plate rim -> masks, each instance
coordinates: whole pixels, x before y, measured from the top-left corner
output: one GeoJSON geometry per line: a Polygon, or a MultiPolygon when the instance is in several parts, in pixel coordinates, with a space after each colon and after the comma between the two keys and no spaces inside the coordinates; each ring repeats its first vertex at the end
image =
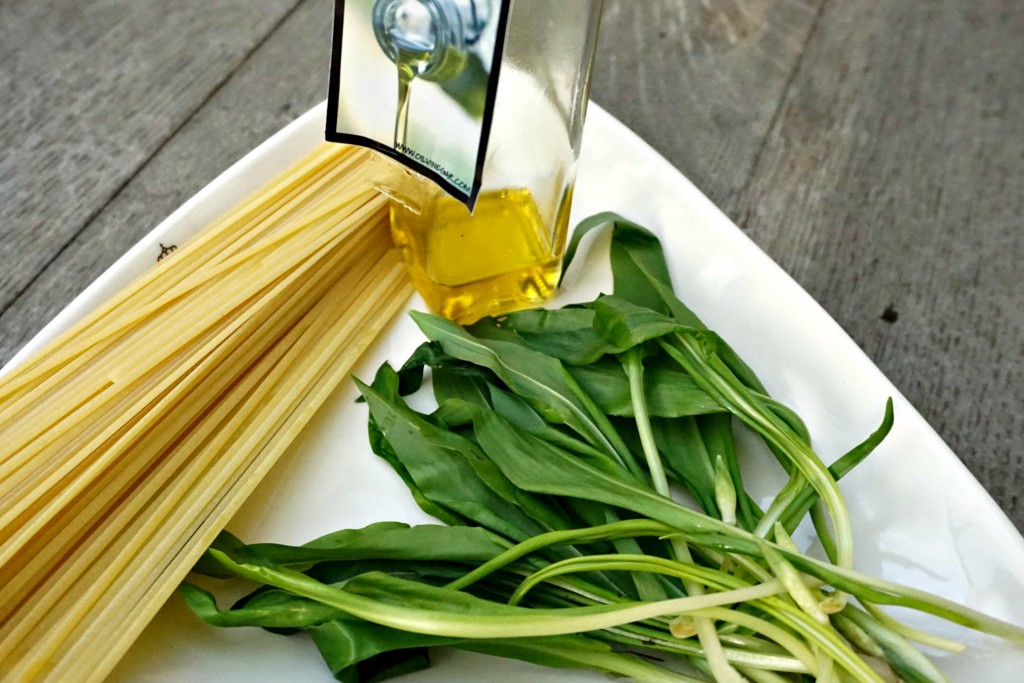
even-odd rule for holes
{"type": "MultiPolygon", "coordinates": [[[[989,530],[1000,547],[1002,558],[1024,558],[1024,538],[1003,510],[933,428],[827,311],[687,178],[653,147],[596,103],[590,102],[587,118],[587,130],[596,128],[642,155],[655,173],[675,185],[722,227],[722,237],[738,248],[791,297],[803,315],[811,316],[814,329],[827,331],[829,342],[842,343],[841,355],[856,362],[856,367],[843,369],[867,377],[874,387],[892,396],[900,411],[900,420],[911,422],[929,440],[924,448],[931,457],[938,457],[964,488],[959,493],[983,508],[980,512],[991,526],[989,530]]],[[[211,214],[211,207],[230,206],[270,179],[282,166],[301,157],[314,143],[322,140],[321,129],[327,102],[321,102],[270,137],[232,165],[184,203],[130,248],[77,296],[45,326],[0,370],[0,375],[8,372],[69,327],[105,298],[125,280],[126,274],[138,271],[166,236],[198,229],[202,223],[197,217],[211,214]]],[[[1017,578],[1024,578],[1023,569],[1017,578]]]]}

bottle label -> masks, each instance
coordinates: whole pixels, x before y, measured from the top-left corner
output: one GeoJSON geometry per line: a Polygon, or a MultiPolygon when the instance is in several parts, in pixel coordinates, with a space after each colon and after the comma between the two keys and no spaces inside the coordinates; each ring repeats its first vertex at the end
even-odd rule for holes
{"type": "Polygon", "coordinates": [[[493,114],[510,0],[336,0],[332,59],[326,130],[327,140],[371,147],[436,182],[440,187],[472,209],[479,192],[493,114]]]}

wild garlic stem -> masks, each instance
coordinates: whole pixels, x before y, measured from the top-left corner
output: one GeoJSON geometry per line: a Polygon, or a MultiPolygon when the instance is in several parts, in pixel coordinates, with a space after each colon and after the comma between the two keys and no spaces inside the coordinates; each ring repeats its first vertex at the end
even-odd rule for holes
{"type": "MultiPolygon", "coordinates": [[[[624,353],[622,359],[629,381],[635,419],[654,489],[663,496],[671,498],[669,486],[651,428],[644,391],[642,358],[639,350],[635,347],[624,353]]],[[[713,621],[701,616],[693,620],[699,640],[704,650],[707,662],[716,681],[720,683],[741,683],[745,680],[731,665],[726,658],[713,621]]],[[[685,562],[692,562],[692,557],[686,542],[676,535],[669,540],[676,558],[685,562]]],[[[704,586],[692,580],[683,582],[688,595],[696,597],[704,594],[704,586]]]]}

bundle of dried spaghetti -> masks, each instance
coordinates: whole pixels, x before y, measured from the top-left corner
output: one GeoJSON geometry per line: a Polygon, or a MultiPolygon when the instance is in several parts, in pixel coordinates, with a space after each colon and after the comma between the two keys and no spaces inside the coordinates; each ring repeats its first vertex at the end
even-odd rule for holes
{"type": "Polygon", "coordinates": [[[37,355],[0,380],[0,680],[102,680],[210,542],[390,318],[412,292],[388,234],[386,202],[365,181],[365,152],[332,144],[320,148],[222,219],[210,226],[37,355]]]}

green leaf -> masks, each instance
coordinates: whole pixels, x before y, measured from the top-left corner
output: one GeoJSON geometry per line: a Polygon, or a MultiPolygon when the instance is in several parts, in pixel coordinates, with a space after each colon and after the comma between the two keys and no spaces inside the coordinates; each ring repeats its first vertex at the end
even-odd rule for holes
{"type": "Polygon", "coordinates": [[[589,438],[600,439],[585,410],[573,394],[564,377],[564,368],[558,360],[515,343],[477,338],[456,324],[439,317],[413,311],[411,315],[427,337],[436,342],[451,356],[491,370],[516,393],[526,399],[549,421],[567,424],[589,438]]]}
{"type": "Polygon", "coordinates": [[[549,422],[566,424],[597,448],[628,465],[630,454],[614,446],[606,429],[594,422],[598,410],[596,406],[591,410],[571,376],[557,359],[534,350],[522,343],[476,338],[456,324],[440,317],[413,311],[411,315],[429,339],[440,344],[446,354],[491,370],[515,393],[526,401],[549,422]]]}
{"type": "Polygon", "coordinates": [[[545,529],[499,493],[507,494],[514,488],[491,463],[486,460],[472,442],[433,423],[411,409],[396,394],[388,397],[355,380],[366,400],[373,418],[396,457],[422,495],[434,504],[483,526],[506,538],[522,540],[545,529]]]}
{"type": "Polygon", "coordinates": [[[571,425],[583,435],[598,439],[585,409],[573,395],[564,378],[564,368],[558,360],[520,345],[503,341],[486,340],[474,337],[455,323],[439,317],[413,311],[411,315],[427,337],[436,342],[451,356],[492,370],[511,389],[530,402],[549,421],[571,425]]]}
{"type": "Polygon", "coordinates": [[[536,309],[509,314],[500,324],[514,332],[533,348],[571,365],[585,365],[596,361],[608,352],[608,342],[594,331],[594,311],[585,307],[569,307],[560,309],[536,309]]]}
{"type": "Polygon", "coordinates": [[[377,422],[371,415],[368,421],[368,433],[371,450],[387,462],[403,481],[416,503],[423,511],[450,526],[460,526],[468,524],[469,520],[456,512],[436,503],[425,493],[420,488],[415,479],[391,446],[377,422]]]}
{"type": "Polygon", "coordinates": [[[655,235],[643,227],[620,218],[614,224],[610,252],[610,257],[614,282],[614,294],[638,306],[645,307],[673,318],[681,325],[697,329],[704,329],[704,325],[696,315],[675,296],[661,243],[655,235]]]}
{"type": "Polygon", "coordinates": [[[652,309],[634,304],[626,299],[616,296],[602,296],[591,304],[595,313],[594,327],[598,334],[609,342],[612,353],[621,353],[644,342],[687,329],[674,320],[652,309]]]}
{"type": "Polygon", "coordinates": [[[676,318],[682,324],[699,328],[703,327],[692,313],[675,298],[669,273],[660,242],[653,233],[613,212],[604,212],[592,216],[580,222],[575,229],[567,248],[564,268],[568,269],[584,236],[594,230],[610,227],[612,231],[610,256],[614,281],[614,294],[636,304],[676,318]]]}
{"type": "Polygon", "coordinates": [[[471,423],[473,405],[461,399],[449,399],[440,403],[438,407],[430,415],[431,419],[436,420],[441,423],[450,430],[454,431],[471,423]]]}
{"type": "Polygon", "coordinates": [[[509,479],[518,486],[533,492],[587,499],[626,509],[669,524],[686,531],[723,531],[731,534],[734,529],[706,516],[687,509],[645,487],[637,485],[629,480],[599,469],[567,452],[537,438],[517,430],[497,415],[479,410],[473,424],[478,443],[509,479]]]}
{"type": "MultiPolygon", "coordinates": [[[[655,357],[645,362],[645,385],[644,390],[649,416],[671,418],[725,412],[723,407],[697,386],[693,379],[679,369],[677,364],[666,364],[655,357]]],[[[571,366],[566,368],[606,414],[618,417],[633,417],[633,404],[631,398],[628,378],[620,362],[614,358],[608,357],[586,366],[571,366]]]]}
{"type": "MultiPolygon", "coordinates": [[[[698,330],[705,329],[705,325],[675,294],[661,244],[657,236],[646,229],[613,213],[594,215],[580,223],[570,243],[573,254],[582,236],[591,230],[604,226],[612,226],[610,257],[614,282],[614,294],[639,306],[646,307],[675,319],[681,325],[698,330]]],[[[720,356],[733,373],[747,386],[761,393],[765,393],[764,387],[753,372],[731,348],[723,342],[720,356]]]]}
{"type": "Polygon", "coordinates": [[[592,231],[607,227],[613,224],[615,220],[621,218],[618,214],[611,212],[602,212],[593,215],[581,221],[574,229],[570,237],[563,260],[562,275],[566,273],[575,259],[578,249],[584,237],[592,231]]]}
{"type": "Polygon", "coordinates": [[[243,607],[229,610],[219,610],[212,594],[192,584],[182,583],[179,587],[187,605],[195,614],[209,624],[220,627],[306,628],[335,619],[341,614],[337,609],[308,598],[299,597],[285,591],[275,590],[266,591],[253,596],[243,607]]]}
{"type": "Polygon", "coordinates": [[[490,407],[488,398],[490,382],[479,376],[442,366],[433,369],[432,378],[432,386],[436,402],[440,405],[453,400],[460,400],[469,404],[490,407]]]}
{"type": "Polygon", "coordinates": [[[715,471],[695,419],[690,417],[671,420],[657,419],[651,422],[656,442],[666,467],[687,489],[706,513],[717,517],[719,514],[714,494],[715,471]]]}
{"type": "Polygon", "coordinates": [[[424,367],[430,367],[436,371],[442,369],[454,374],[475,378],[485,381],[493,379],[493,374],[481,368],[452,357],[444,352],[440,345],[430,342],[425,342],[418,347],[406,361],[398,372],[399,394],[403,396],[413,393],[421,387],[424,375],[424,367]]]}
{"type": "Polygon", "coordinates": [[[398,371],[399,385],[399,394],[406,395],[413,393],[419,389],[422,383],[425,366],[430,366],[440,363],[440,358],[444,356],[443,351],[436,345],[426,341],[418,347],[398,371]]]}
{"type": "Polygon", "coordinates": [[[430,646],[449,645],[462,639],[412,633],[381,626],[359,619],[346,616],[311,628],[310,633],[327,665],[337,680],[343,683],[373,683],[427,668],[431,665],[427,649],[430,646]]]}
{"type": "Polygon", "coordinates": [[[493,385],[489,385],[489,397],[494,411],[519,428],[532,433],[549,429],[548,423],[524,401],[513,394],[500,389],[493,385]]]}
{"type": "Polygon", "coordinates": [[[465,575],[467,564],[441,561],[401,560],[375,560],[354,560],[321,562],[304,571],[306,575],[326,584],[340,584],[364,573],[379,571],[436,585],[443,585],[465,575]]]}
{"type": "Polygon", "coordinates": [[[278,566],[305,566],[328,561],[383,560],[409,560],[475,563],[486,561],[511,546],[507,541],[481,528],[433,525],[410,526],[402,523],[384,522],[359,529],[338,531],[321,537],[302,546],[265,543],[245,546],[248,552],[255,553],[278,566]]]}

